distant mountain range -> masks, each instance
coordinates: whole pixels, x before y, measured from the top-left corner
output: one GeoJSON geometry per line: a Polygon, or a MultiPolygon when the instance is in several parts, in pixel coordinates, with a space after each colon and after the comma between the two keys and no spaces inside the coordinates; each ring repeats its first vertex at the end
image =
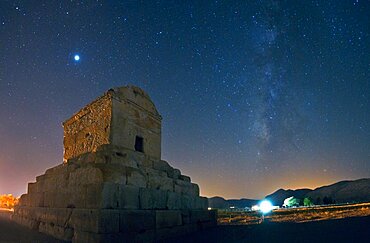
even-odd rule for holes
{"type": "Polygon", "coordinates": [[[307,194],[313,191],[312,189],[299,189],[295,190],[287,189],[289,190],[280,189],[275,192],[271,194],[266,196],[265,198],[271,201],[273,205],[277,205],[281,206],[286,198],[293,196],[293,197],[301,199],[305,197],[306,197],[307,194]]]}
{"type": "Polygon", "coordinates": [[[222,209],[229,208],[233,206],[237,208],[241,208],[250,207],[254,205],[258,204],[259,200],[249,199],[241,198],[243,199],[230,199],[228,200],[221,197],[211,197],[213,198],[208,198],[209,207],[214,208],[222,209]]]}
{"type": "MultiPolygon", "coordinates": [[[[319,187],[313,190],[311,189],[306,189],[288,190],[280,189],[264,198],[268,199],[273,202],[274,205],[282,205],[284,200],[289,197],[293,196],[296,198],[302,199],[309,196],[315,204],[322,204],[326,199],[326,202],[337,203],[367,202],[370,202],[370,178],[361,179],[352,181],[341,181],[327,186],[319,187]]],[[[208,199],[209,207],[216,208],[228,208],[232,206],[239,208],[250,207],[258,203],[260,200],[248,199],[233,199],[227,200],[221,197],[213,197],[208,199]]]]}

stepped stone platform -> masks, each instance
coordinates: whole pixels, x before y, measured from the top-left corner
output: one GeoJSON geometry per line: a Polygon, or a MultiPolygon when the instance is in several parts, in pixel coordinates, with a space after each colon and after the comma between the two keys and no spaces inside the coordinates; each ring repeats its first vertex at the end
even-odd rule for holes
{"type": "Polygon", "coordinates": [[[142,90],[133,86],[128,86],[110,90],[102,96],[82,109],[64,123],[64,163],[47,170],[45,174],[36,177],[36,182],[28,184],[28,193],[21,196],[19,203],[15,208],[13,218],[16,222],[63,240],[75,242],[152,242],[214,226],[217,216],[215,211],[209,211],[207,198],[199,197],[199,186],[191,182],[190,177],[181,174],[180,170],[174,168],[161,158],[161,117],[147,94],[142,90]]]}

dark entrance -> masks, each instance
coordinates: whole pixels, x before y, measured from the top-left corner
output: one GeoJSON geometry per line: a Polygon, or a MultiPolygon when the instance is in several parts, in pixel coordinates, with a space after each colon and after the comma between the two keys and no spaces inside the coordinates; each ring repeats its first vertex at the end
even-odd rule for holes
{"type": "Polygon", "coordinates": [[[143,145],[143,138],[139,136],[136,136],[135,143],[135,150],[140,152],[144,152],[143,145]]]}

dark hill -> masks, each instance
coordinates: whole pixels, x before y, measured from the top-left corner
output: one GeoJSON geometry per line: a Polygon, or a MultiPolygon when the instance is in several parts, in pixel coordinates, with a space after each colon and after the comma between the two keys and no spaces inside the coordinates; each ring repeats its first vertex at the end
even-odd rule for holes
{"type": "Polygon", "coordinates": [[[311,189],[306,189],[288,190],[280,189],[275,192],[265,197],[269,200],[271,201],[273,205],[279,205],[281,206],[286,198],[293,196],[296,198],[304,198],[306,194],[312,191],[311,189]]]}
{"type": "Polygon", "coordinates": [[[362,179],[351,181],[343,181],[327,186],[320,187],[311,192],[306,195],[317,201],[319,198],[321,202],[326,196],[337,203],[341,203],[364,202],[370,202],[370,178],[366,179],[362,179]]]}
{"type": "Polygon", "coordinates": [[[364,202],[370,202],[370,178],[351,181],[341,181],[330,185],[317,188],[315,190],[307,189],[288,190],[280,189],[269,195],[265,197],[272,201],[274,205],[282,205],[284,200],[289,197],[293,196],[296,198],[302,199],[305,197],[311,197],[316,204],[327,203],[341,203],[364,202]]]}
{"type": "MultiPolygon", "coordinates": [[[[365,178],[352,181],[341,181],[330,185],[317,188],[313,190],[311,189],[305,189],[289,190],[280,189],[265,197],[268,199],[275,205],[281,206],[286,198],[293,196],[296,198],[302,199],[310,196],[315,204],[340,203],[366,202],[370,202],[370,178],[365,178]]],[[[208,198],[209,207],[213,208],[224,209],[234,206],[237,208],[243,208],[252,206],[258,204],[259,200],[247,199],[231,199],[227,200],[221,197],[208,198]]]]}

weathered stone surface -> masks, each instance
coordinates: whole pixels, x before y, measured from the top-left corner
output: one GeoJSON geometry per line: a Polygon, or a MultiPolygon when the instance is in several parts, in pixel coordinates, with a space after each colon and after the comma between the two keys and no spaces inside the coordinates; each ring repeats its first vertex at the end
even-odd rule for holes
{"type": "Polygon", "coordinates": [[[168,227],[178,226],[182,225],[182,220],[181,211],[177,210],[157,210],[156,213],[156,228],[158,229],[168,227]]]}
{"type": "Polygon", "coordinates": [[[131,168],[127,170],[127,172],[126,176],[127,180],[126,184],[129,185],[140,187],[146,187],[147,185],[147,179],[145,174],[140,170],[132,168],[131,168]]]}
{"type": "Polygon", "coordinates": [[[114,209],[119,208],[119,200],[120,196],[119,191],[119,184],[118,184],[106,182],[105,183],[97,184],[90,184],[86,186],[86,207],[84,208],[101,208],[114,209]]]}
{"type": "Polygon", "coordinates": [[[89,167],[83,167],[76,170],[70,174],[69,179],[69,185],[68,185],[70,188],[88,184],[98,183],[102,183],[103,181],[103,175],[101,170],[100,169],[88,166],[89,167]]]}
{"type": "Polygon", "coordinates": [[[121,211],[120,214],[120,232],[141,232],[156,228],[156,215],[155,211],[149,210],[131,210],[129,211],[121,211]]]}
{"type": "Polygon", "coordinates": [[[37,193],[29,194],[28,197],[28,203],[29,201],[28,205],[30,206],[37,207],[43,207],[44,205],[44,193],[40,192],[35,192],[37,193]]]}
{"type": "Polygon", "coordinates": [[[64,158],[65,162],[69,159],[85,153],[95,151],[98,146],[102,144],[108,144],[109,142],[110,131],[112,111],[112,104],[111,96],[107,95],[101,97],[82,109],[71,118],[63,123],[64,131],[64,158]]]}
{"type": "Polygon", "coordinates": [[[191,182],[191,180],[189,176],[181,175],[180,174],[180,178],[179,176],[180,180],[182,180],[187,182],[191,182]]]}
{"type": "Polygon", "coordinates": [[[199,197],[195,198],[195,209],[200,209],[207,210],[208,208],[208,199],[205,197],[199,197]]]}
{"type": "Polygon", "coordinates": [[[119,208],[124,209],[139,209],[140,205],[139,194],[139,188],[134,186],[120,185],[119,188],[119,208]]]}
{"type": "Polygon", "coordinates": [[[40,192],[38,191],[38,187],[37,183],[28,183],[28,188],[27,192],[28,194],[33,193],[40,192]]]}
{"type": "Polygon", "coordinates": [[[119,210],[95,209],[74,209],[70,219],[68,225],[76,230],[81,231],[99,233],[119,233],[119,210]]]}
{"type": "Polygon", "coordinates": [[[167,194],[165,191],[153,189],[144,188],[140,188],[140,209],[166,209],[167,201],[167,194]]]}
{"type": "Polygon", "coordinates": [[[174,191],[177,193],[185,195],[193,195],[194,197],[193,188],[193,187],[191,183],[186,181],[180,180],[174,180],[174,191]]]}
{"type": "Polygon", "coordinates": [[[71,240],[74,234],[74,230],[75,229],[57,225],[53,224],[55,223],[50,223],[40,222],[40,224],[38,230],[43,233],[55,236],[57,238],[62,239],[67,241],[71,240]]]}
{"type": "Polygon", "coordinates": [[[177,193],[168,191],[167,194],[167,209],[181,209],[182,205],[182,200],[181,195],[180,195],[177,193]]]}
{"type": "Polygon", "coordinates": [[[18,205],[21,206],[29,206],[29,204],[28,200],[29,194],[22,194],[19,200],[18,205]]]}
{"type": "Polygon", "coordinates": [[[154,169],[162,171],[167,173],[167,171],[173,170],[168,163],[169,162],[167,162],[163,160],[154,160],[153,163],[153,167],[154,169]]]}
{"type": "Polygon", "coordinates": [[[195,198],[191,196],[186,195],[182,195],[181,198],[181,208],[184,209],[191,209],[195,208],[195,198]]]}
{"type": "Polygon", "coordinates": [[[180,170],[176,169],[174,169],[173,172],[173,177],[171,178],[175,179],[179,179],[179,178],[181,174],[180,170]]]}
{"type": "Polygon", "coordinates": [[[146,242],[161,241],[167,237],[190,232],[216,224],[216,213],[207,210],[208,204],[207,199],[199,196],[199,186],[191,182],[190,177],[181,174],[180,170],[171,167],[168,162],[161,160],[161,118],[154,105],[146,94],[141,89],[134,87],[125,87],[108,91],[105,95],[85,107],[64,123],[64,163],[47,170],[44,175],[36,177],[36,182],[28,184],[28,193],[21,196],[19,203],[15,208],[13,219],[19,223],[61,239],[74,242],[146,242]]]}
{"type": "Polygon", "coordinates": [[[64,131],[64,158],[65,162],[72,158],[85,153],[91,152],[95,152],[99,146],[106,144],[111,144],[121,146],[135,151],[135,140],[137,136],[143,139],[144,144],[142,152],[154,158],[160,158],[161,148],[161,117],[147,94],[142,90],[136,87],[128,86],[110,90],[105,94],[79,111],[74,116],[63,123],[64,131]]]}
{"type": "Polygon", "coordinates": [[[151,175],[148,175],[148,188],[164,190],[165,191],[173,191],[174,189],[174,184],[173,179],[166,177],[161,176],[153,174],[149,174],[151,175]]]}

